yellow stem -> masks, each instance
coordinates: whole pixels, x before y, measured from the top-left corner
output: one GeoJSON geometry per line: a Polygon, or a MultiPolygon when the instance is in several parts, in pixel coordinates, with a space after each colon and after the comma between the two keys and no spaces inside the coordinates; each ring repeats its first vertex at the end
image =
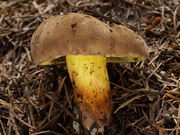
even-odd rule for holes
{"type": "Polygon", "coordinates": [[[93,124],[95,123],[99,125],[100,126],[104,126],[108,124],[110,118],[111,108],[111,102],[110,87],[108,75],[106,65],[106,59],[105,57],[95,56],[82,56],[68,55],[67,57],[66,55],[66,60],[69,74],[75,91],[75,101],[77,104],[80,110],[82,117],[82,122],[85,128],[90,129],[93,124]]]}

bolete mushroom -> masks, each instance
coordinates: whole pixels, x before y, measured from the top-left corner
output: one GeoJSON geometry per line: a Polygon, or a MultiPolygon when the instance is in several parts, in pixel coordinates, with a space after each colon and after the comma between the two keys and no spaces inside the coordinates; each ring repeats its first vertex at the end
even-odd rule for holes
{"type": "Polygon", "coordinates": [[[110,119],[111,109],[112,104],[110,92],[110,85],[106,66],[106,62],[129,62],[138,61],[142,60],[146,58],[148,54],[147,50],[147,46],[144,40],[137,34],[131,30],[124,26],[120,25],[109,26],[109,25],[89,15],[75,13],[75,14],[53,16],[43,22],[37,29],[32,37],[30,48],[31,46],[31,54],[36,65],[37,64],[43,65],[50,64],[57,64],[58,58],[65,56],[66,58],[67,67],[70,77],[72,83],[74,88],[75,94],[74,98],[77,105],[80,110],[82,118],[82,122],[85,128],[89,130],[95,122],[100,127],[107,125],[110,119]]]}

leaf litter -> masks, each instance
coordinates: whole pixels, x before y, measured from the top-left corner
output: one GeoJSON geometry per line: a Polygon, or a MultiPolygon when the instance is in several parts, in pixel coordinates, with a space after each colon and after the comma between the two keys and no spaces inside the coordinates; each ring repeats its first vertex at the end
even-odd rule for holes
{"type": "Polygon", "coordinates": [[[79,134],[88,134],[82,127],[80,120],[76,118],[73,108],[73,92],[67,70],[65,64],[54,66],[35,66],[32,61],[29,47],[31,36],[41,22],[50,16],[55,15],[61,15],[76,12],[89,14],[111,25],[116,24],[126,25],[144,37],[150,49],[150,55],[145,61],[134,63],[108,64],[108,70],[111,82],[111,92],[113,99],[112,119],[110,124],[105,130],[105,134],[112,135],[135,135],[152,135],[158,134],[161,135],[180,135],[180,30],[180,0],[123,0],[119,1],[113,0],[53,0],[1,0],[0,3],[0,134],[22,135],[26,134],[37,135],[42,134],[61,135],[65,134],[72,135],[76,133],[72,126],[73,121],[80,122],[80,128],[79,134]]]}

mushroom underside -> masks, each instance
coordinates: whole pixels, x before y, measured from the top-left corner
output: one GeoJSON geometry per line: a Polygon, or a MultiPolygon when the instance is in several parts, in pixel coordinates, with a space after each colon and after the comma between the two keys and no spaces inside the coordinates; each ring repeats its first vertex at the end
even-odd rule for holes
{"type": "MultiPolygon", "coordinates": [[[[121,63],[136,62],[141,61],[145,59],[146,58],[137,55],[131,54],[129,54],[129,55],[121,57],[108,57],[107,55],[106,60],[106,62],[109,63],[121,63]]],[[[54,60],[48,59],[48,60],[41,63],[40,65],[58,65],[64,63],[66,63],[66,56],[58,56],[57,58],[53,59],[54,60]]],[[[83,55],[77,55],[80,56],[85,56],[83,55]]]]}

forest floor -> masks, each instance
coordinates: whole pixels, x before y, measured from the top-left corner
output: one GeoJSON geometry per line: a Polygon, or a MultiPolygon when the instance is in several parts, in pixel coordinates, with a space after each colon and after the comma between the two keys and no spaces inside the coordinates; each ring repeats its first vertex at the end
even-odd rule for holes
{"type": "MultiPolygon", "coordinates": [[[[83,13],[91,15],[111,25],[116,24],[122,24],[132,29],[143,37],[148,44],[150,56],[143,62],[114,64],[108,64],[108,70],[111,83],[111,91],[113,99],[113,107],[110,125],[105,128],[104,134],[110,135],[179,135],[180,133],[180,21],[180,1],[176,0],[1,0],[0,3],[0,134],[5,135],[38,135],[42,134],[61,135],[65,134],[72,135],[76,134],[73,128],[73,121],[79,121],[76,117],[73,110],[73,91],[72,87],[65,64],[56,66],[34,66],[30,52],[30,40],[33,33],[42,22],[50,16],[72,13],[83,13]]],[[[80,134],[85,135],[86,134],[80,126],[80,134]]]]}

